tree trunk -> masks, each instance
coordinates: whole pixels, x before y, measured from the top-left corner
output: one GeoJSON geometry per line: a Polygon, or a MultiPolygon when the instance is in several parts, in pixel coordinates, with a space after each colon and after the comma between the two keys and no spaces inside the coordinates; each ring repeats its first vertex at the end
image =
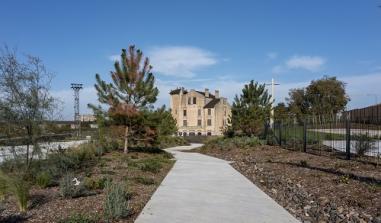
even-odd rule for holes
{"type": "Polygon", "coordinates": [[[125,135],[124,139],[125,137],[124,148],[124,153],[127,154],[128,152],[128,135],[129,129],[127,125],[125,128],[125,135]]]}

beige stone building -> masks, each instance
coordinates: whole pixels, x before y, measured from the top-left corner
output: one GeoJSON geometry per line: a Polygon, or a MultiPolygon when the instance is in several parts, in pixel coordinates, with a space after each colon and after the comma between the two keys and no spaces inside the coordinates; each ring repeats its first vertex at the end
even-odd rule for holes
{"type": "Polygon", "coordinates": [[[170,105],[172,116],[176,119],[178,128],[178,135],[220,135],[223,133],[223,129],[228,125],[228,120],[231,114],[231,107],[228,102],[227,99],[219,96],[219,92],[217,89],[212,95],[207,88],[205,91],[187,90],[183,88],[179,88],[171,91],[170,105]]]}

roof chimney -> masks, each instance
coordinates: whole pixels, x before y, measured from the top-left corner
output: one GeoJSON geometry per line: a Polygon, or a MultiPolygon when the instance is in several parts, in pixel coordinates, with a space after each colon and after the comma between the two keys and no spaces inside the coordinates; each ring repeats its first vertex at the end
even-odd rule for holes
{"type": "Polygon", "coordinates": [[[215,90],[215,98],[219,98],[219,90],[215,90]]]}
{"type": "Polygon", "coordinates": [[[209,97],[209,89],[207,88],[205,88],[205,97],[209,97]]]}

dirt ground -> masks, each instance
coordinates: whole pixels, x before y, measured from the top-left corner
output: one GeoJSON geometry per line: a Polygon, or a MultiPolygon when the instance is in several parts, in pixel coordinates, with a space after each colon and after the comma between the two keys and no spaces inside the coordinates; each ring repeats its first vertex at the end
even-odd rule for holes
{"type": "Polygon", "coordinates": [[[235,161],[231,165],[238,170],[296,217],[303,222],[381,222],[381,167],[361,162],[344,160],[332,157],[322,156],[284,149],[274,146],[261,146],[245,149],[233,148],[227,149],[213,148],[205,146],[194,151],[231,161],[235,161]]]}
{"type": "MultiPolygon", "coordinates": [[[[133,222],[137,217],[156,189],[172,167],[174,163],[170,155],[163,153],[130,152],[126,155],[121,152],[114,151],[102,156],[100,161],[95,164],[91,169],[82,170],[77,172],[75,176],[81,178],[85,176],[93,178],[110,177],[113,182],[126,182],[127,190],[129,194],[130,200],[129,206],[130,210],[130,215],[124,219],[117,222],[133,222]],[[141,163],[151,159],[158,159],[161,165],[147,170],[141,168],[141,163]]],[[[17,213],[17,208],[11,197],[6,200],[5,207],[0,216],[0,222],[57,222],[69,216],[80,213],[89,216],[102,216],[105,195],[102,189],[95,191],[96,195],[76,198],[62,198],[59,194],[59,186],[44,189],[34,188],[31,191],[31,200],[29,204],[28,211],[26,215],[22,217],[17,213]]]]}

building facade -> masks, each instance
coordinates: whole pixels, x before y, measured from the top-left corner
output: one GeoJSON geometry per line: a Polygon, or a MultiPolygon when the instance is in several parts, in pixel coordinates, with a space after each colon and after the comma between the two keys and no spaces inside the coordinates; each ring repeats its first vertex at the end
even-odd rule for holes
{"type": "Polygon", "coordinates": [[[228,120],[231,114],[231,107],[226,98],[220,97],[218,89],[212,95],[207,88],[203,91],[189,90],[182,88],[181,88],[170,91],[170,106],[172,115],[177,122],[178,131],[178,135],[182,136],[193,135],[222,135],[224,129],[228,124],[228,120]]]}

